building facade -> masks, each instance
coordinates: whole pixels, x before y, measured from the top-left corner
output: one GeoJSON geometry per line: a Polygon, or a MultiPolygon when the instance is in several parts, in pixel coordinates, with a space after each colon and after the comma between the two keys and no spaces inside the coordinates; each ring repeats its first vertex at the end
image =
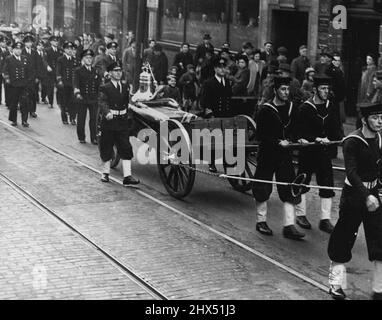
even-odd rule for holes
{"type": "Polygon", "coordinates": [[[86,32],[91,32],[104,34],[111,33],[120,36],[131,29],[135,30],[136,18],[136,0],[0,0],[0,19],[3,23],[8,25],[13,22],[17,23],[21,29],[25,29],[27,26],[32,24],[35,29],[44,28],[49,26],[53,29],[62,29],[68,38],[86,32]]]}
{"type": "Polygon", "coordinates": [[[239,51],[244,41],[250,41],[255,47],[262,48],[266,41],[272,41],[275,47],[286,46],[289,51],[288,56],[290,60],[297,56],[299,46],[305,43],[308,47],[308,54],[312,62],[318,59],[320,52],[325,48],[340,52],[343,57],[348,93],[346,108],[349,115],[354,113],[362,67],[365,63],[366,53],[372,53],[377,56],[382,50],[382,34],[381,30],[382,10],[382,0],[253,0],[148,0],[149,32],[149,37],[157,39],[165,46],[170,57],[170,61],[182,42],[188,42],[194,47],[200,42],[204,33],[209,33],[212,37],[213,44],[218,48],[225,42],[229,42],[233,51],[239,51]],[[335,29],[332,22],[336,15],[332,9],[338,5],[343,5],[347,10],[346,29],[335,29]]]}

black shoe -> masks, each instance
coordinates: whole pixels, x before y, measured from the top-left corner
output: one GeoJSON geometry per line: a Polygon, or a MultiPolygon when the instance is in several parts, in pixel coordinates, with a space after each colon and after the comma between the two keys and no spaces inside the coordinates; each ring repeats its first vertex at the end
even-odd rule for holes
{"type": "Polygon", "coordinates": [[[336,289],[332,286],[331,285],[329,292],[329,293],[334,300],[344,300],[346,299],[346,295],[342,289],[341,287],[337,289],[336,289]]]}
{"type": "Polygon", "coordinates": [[[16,127],[18,126],[17,122],[13,122],[12,121],[11,126],[16,127]]]}
{"type": "Polygon", "coordinates": [[[256,224],[256,230],[260,233],[264,235],[271,236],[273,235],[273,232],[269,227],[266,222],[261,222],[256,224]]]}
{"type": "Polygon", "coordinates": [[[289,225],[291,226],[284,227],[283,232],[284,237],[289,239],[296,240],[300,240],[305,237],[305,234],[298,231],[294,225],[289,225]]]}
{"type": "Polygon", "coordinates": [[[50,105],[50,108],[53,109],[54,108],[53,105],[50,105]]]}
{"type": "Polygon", "coordinates": [[[131,176],[129,176],[124,178],[123,185],[126,187],[132,186],[140,184],[140,182],[141,181],[137,180],[131,176]]]}
{"type": "Polygon", "coordinates": [[[27,123],[29,122],[22,122],[22,126],[27,128],[31,126],[27,123]]]}
{"type": "Polygon", "coordinates": [[[80,140],[78,141],[82,144],[86,144],[86,141],[84,140],[80,140]]]}
{"type": "Polygon", "coordinates": [[[215,165],[209,165],[209,172],[213,173],[217,173],[218,171],[215,165]]]}
{"type": "Polygon", "coordinates": [[[67,121],[63,121],[64,126],[65,125],[69,125],[69,122],[67,121]]]}
{"type": "Polygon", "coordinates": [[[45,98],[42,102],[42,104],[48,104],[48,102],[45,98]]]}
{"type": "Polygon", "coordinates": [[[382,293],[373,292],[372,299],[373,300],[382,300],[382,293]]]}
{"type": "Polygon", "coordinates": [[[310,223],[306,217],[307,216],[297,216],[296,218],[296,222],[301,228],[309,230],[313,228],[312,227],[310,223]]]}
{"type": "Polygon", "coordinates": [[[37,118],[37,114],[35,112],[31,112],[33,113],[30,113],[30,116],[33,118],[37,118]]]}
{"type": "Polygon", "coordinates": [[[76,120],[71,120],[70,123],[71,121],[71,125],[76,126],[77,125],[76,120]]]}
{"type": "Polygon", "coordinates": [[[330,234],[333,232],[334,228],[334,227],[329,219],[324,219],[326,220],[321,220],[319,225],[319,229],[322,231],[327,233],[330,234]]]}
{"type": "Polygon", "coordinates": [[[96,140],[92,140],[91,144],[92,142],[92,144],[97,146],[98,145],[98,141],[96,140]]]}
{"type": "Polygon", "coordinates": [[[101,181],[105,183],[109,183],[110,181],[109,174],[102,174],[102,176],[101,181]]]}

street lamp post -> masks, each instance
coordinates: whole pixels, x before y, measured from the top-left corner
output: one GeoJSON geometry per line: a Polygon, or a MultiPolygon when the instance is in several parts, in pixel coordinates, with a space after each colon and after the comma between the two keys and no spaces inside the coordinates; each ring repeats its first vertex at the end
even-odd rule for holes
{"type": "MultiPolygon", "coordinates": [[[[141,69],[143,61],[143,54],[145,37],[146,27],[146,20],[147,4],[147,0],[138,0],[138,6],[137,11],[138,15],[136,29],[136,47],[137,53],[135,71],[136,69],[134,83],[136,85],[139,81],[139,76],[141,72],[141,69]]],[[[138,90],[133,84],[134,90],[138,90]]]]}

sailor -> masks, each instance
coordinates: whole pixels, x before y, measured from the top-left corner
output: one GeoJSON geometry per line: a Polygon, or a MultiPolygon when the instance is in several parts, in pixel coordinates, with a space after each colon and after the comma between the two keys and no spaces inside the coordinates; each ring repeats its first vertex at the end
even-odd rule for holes
{"type": "MultiPolygon", "coordinates": [[[[271,102],[263,104],[260,109],[258,115],[258,120],[257,137],[259,141],[258,164],[254,179],[272,181],[275,174],[277,182],[292,183],[296,178],[292,161],[291,151],[287,147],[293,139],[297,119],[296,115],[297,109],[290,100],[289,92],[291,77],[274,76],[274,84],[275,98],[271,102]]],[[[284,226],[283,233],[284,237],[295,240],[303,238],[305,234],[298,231],[295,226],[295,205],[301,200],[297,197],[293,197],[291,187],[279,185],[277,187],[280,199],[283,203],[284,219],[284,226]]],[[[256,200],[257,208],[257,221],[256,230],[265,235],[274,235],[267,223],[267,203],[272,192],[272,184],[262,183],[257,182],[253,184],[253,193],[256,200]]]]}
{"type": "MultiPolygon", "coordinates": [[[[202,87],[200,100],[201,106],[204,111],[205,118],[223,118],[235,116],[231,107],[232,89],[228,79],[226,78],[227,70],[227,60],[223,58],[218,58],[213,61],[215,74],[213,77],[205,81],[202,87]]],[[[213,151],[212,158],[209,170],[213,173],[217,173],[217,169],[215,165],[215,155],[213,151]]]]}
{"type": "Polygon", "coordinates": [[[33,118],[37,118],[36,110],[37,106],[38,94],[38,64],[37,66],[38,60],[38,54],[33,48],[35,41],[34,37],[31,35],[26,35],[23,40],[24,44],[24,48],[22,52],[22,55],[26,56],[28,59],[29,68],[31,72],[30,77],[27,88],[28,94],[29,108],[30,116],[33,118]]]}
{"type": "Polygon", "coordinates": [[[328,252],[331,262],[329,279],[330,293],[334,299],[341,300],[347,297],[342,289],[346,289],[346,269],[345,264],[351,260],[353,247],[358,234],[359,226],[363,223],[369,259],[374,265],[372,289],[373,293],[373,299],[382,300],[382,211],[378,188],[380,187],[378,182],[381,178],[381,173],[379,169],[382,153],[382,140],[380,132],[382,128],[382,103],[364,103],[359,105],[362,118],[362,127],[345,138],[343,150],[347,178],[342,193],[339,211],[339,219],[330,238],[328,252]]]}
{"type": "Polygon", "coordinates": [[[102,77],[94,67],[92,67],[95,53],[89,49],[82,52],[81,57],[83,65],[75,70],[73,88],[74,86],[74,94],[78,104],[77,135],[81,144],[86,143],[85,130],[85,125],[87,113],[89,109],[90,120],[89,118],[90,138],[93,145],[97,145],[97,131],[96,127],[97,109],[98,108],[97,103],[99,89],[102,79],[102,77]]]}
{"type": "MultiPolygon", "coordinates": [[[[56,74],[57,62],[58,58],[62,56],[62,52],[60,48],[58,48],[58,39],[56,36],[52,36],[49,38],[50,46],[46,51],[47,71],[47,79],[48,77],[47,86],[47,95],[50,106],[50,108],[53,108],[54,98],[54,89],[56,82],[56,74]]],[[[57,101],[58,99],[58,92],[57,94],[57,101]]]]}
{"type": "Polygon", "coordinates": [[[136,185],[141,182],[132,176],[131,161],[133,158],[133,150],[130,141],[132,126],[131,120],[128,113],[129,95],[129,86],[122,83],[122,63],[118,61],[112,63],[108,66],[107,71],[110,75],[111,81],[100,87],[98,99],[99,108],[99,112],[102,117],[100,125],[101,131],[99,142],[101,160],[104,161],[101,181],[107,183],[111,180],[109,178],[110,174],[111,160],[113,156],[113,148],[115,145],[122,160],[122,164],[124,177],[123,185],[127,187],[136,185]]]}
{"type": "MultiPolygon", "coordinates": [[[[301,105],[299,112],[298,139],[301,144],[316,142],[318,146],[311,146],[300,149],[299,154],[299,174],[305,173],[307,175],[305,183],[309,185],[313,173],[316,175],[317,185],[322,186],[334,187],[332,162],[328,146],[331,141],[335,141],[340,139],[341,135],[340,129],[336,124],[336,120],[334,106],[328,98],[330,92],[331,78],[325,75],[316,75],[314,78],[314,96],[301,105]]],[[[319,229],[330,234],[334,228],[331,223],[332,201],[335,195],[334,191],[330,189],[322,189],[318,192],[321,199],[321,216],[319,225],[319,229]]],[[[311,229],[312,227],[306,216],[306,193],[310,190],[304,187],[301,203],[296,206],[296,221],[299,226],[305,229],[311,229]]]]}
{"type": "Polygon", "coordinates": [[[5,82],[8,85],[10,104],[9,120],[12,126],[17,126],[17,110],[20,102],[20,109],[22,116],[22,125],[25,127],[29,127],[28,121],[28,100],[26,90],[31,73],[29,68],[28,59],[21,54],[24,46],[22,42],[17,42],[12,45],[13,51],[12,55],[11,55],[6,58],[3,71],[5,82]]]}
{"type": "Polygon", "coordinates": [[[71,41],[66,41],[63,46],[64,51],[64,55],[58,58],[57,63],[56,76],[57,74],[57,84],[58,88],[59,104],[61,108],[61,118],[64,125],[68,125],[68,114],[72,125],[76,125],[76,115],[77,117],[76,105],[73,100],[74,100],[73,80],[74,80],[74,70],[80,65],[76,58],[73,55],[73,50],[75,45],[71,41]]]}

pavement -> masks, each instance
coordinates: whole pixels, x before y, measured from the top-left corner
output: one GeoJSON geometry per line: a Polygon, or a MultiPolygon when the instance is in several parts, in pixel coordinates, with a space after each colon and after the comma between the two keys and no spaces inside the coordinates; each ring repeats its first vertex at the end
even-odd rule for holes
{"type": "MultiPolygon", "coordinates": [[[[87,157],[97,152],[90,145],[83,147],[78,144],[72,127],[58,126],[58,109],[50,110],[45,106],[39,106],[40,119],[30,120],[32,127],[28,129],[14,129],[0,122],[0,170],[66,221],[76,228],[171,299],[193,299],[324,300],[329,298],[327,294],[270,263],[233,244],[166,208],[142,196],[134,190],[126,189],[114,183],[106,185],[101,183],[97,174],[37,143],[19,132],[45,138],[49,141],[66,138],[69,131],[74,139],[66,142],[72,147],[72,154],[79,152],[87,157]],[[52,120],[46,124],[55,126],[54,133],[41,130],[43,121],[52,120]]],[[[0,181],[0,221],[1,225],[0,254],[3,258],[0,264],[0,299],[148,299],[148,295],[94,249],[86,244],[60,222],[48,216],[11,188],[0,181]]],[[[4,120],[6,112],[2,107],[0,119],[4,120]]]]}
{"type": "MultiPolygon", "coordinates": [[[[202,297],[206,298],[261,299],[311,299],[310,286],[293,277],[285,284],[279,282],[285,278],[283,273],[235,246],[228,245],[229,250],[222,249],[222,242],[211,241],[204,233],[196,237],[205,244],[214,243],[209,252],[203,251],[191,252],[190,260],[184,260],[183,254],[195,246],[195,231],[177,237],[176,232],[185,228],[182,223],[173,230],[173,221],[178,221],[180,216],[139,196],[139,205],[133,205],[134,218],[145,217],[139,226],[134,225],[140,232],[140,236],[152,236],[151,229],[158,236],[151,238],[154,244],[147,244],[136,252],[137,256],[144,256],[142,252],[153,246],[157,252],[161,252],[161,243],[169,253],[176,248],[178,255],[164,255],[159,270],[154,270],[155,252],[148,251],[153,255],[146,257],[147,261],[134,260],[138,266],[149,264],[143,269],[145,278],[154,274],[161,288],[165,284],[171,288],[166,292],[173,298],[189,298],[202,297]],[[217,275],[211,279],[203,290],[198,284],[186,292],[180,288],[190,283],[193,277],[208,270],[208,261],[226,266],[222,270],[218,269],[209,272],[222,274],[224,278],[241,278],[242,282],[227,281],[228,286],[221,286],[217,275]],[[199,260],[201,252],[209,256],[218,253],[233,260],[239,264],[228,264],[213,259],[199,260]],[[184,279],[178,275],[184,273],[184,264],[191,264],[194,273],[184,279]],[[262,288],[259,292],[249,290],[248,284],[262,288]],[[284,288],[281,295],[273,295],[278,287],[284,288]],[[178,240],[176,244],[167,246],[162,242],[172,243],[172,237],[178,240]],[[156,233],[165,234],[162,229],[172,231],[162,238],[156,233]],[[180,259],[179,264],[169,265],[167,261],[179,261],[174,259],[180,259]],[[165,266],[170,271],[165,275],[160,268],[165,266]],[[268,292],[268,282],[277,281],[268,292]],[[172,221],[158,223],[158,217],[172,221]],[[179,281],[178,290],[178,295],[173,290],[179,281]],[[249,268],[253,263],[261,269],[249,268]],[[244,288],[241,294],[237,294],[238,288],[244,288]],[[236,276],[236,269],[244,271],[236,276]],[[203,266],[200,271],[194,263],[203,266]],[[221,288],[214,292],[210,287],[221,288]],[[186,244],[179,249],[176,245],[186,244]],[[151,223],[145,229],[146,221],[151,223]],[[146,209],[138,210],[142,206],[146,209]],[[225,290],[230,290],[230,295],[225,290]]],[[[282,233],[281,204],[275,191],[269,205],[269,224],[276,234],[270,238],[255,232],[254,200],[250,193],[245,194],[234,191],[225,180],[197,174],[195,186],[191,194],[182,201],[171,198],[163,187],[155,165],[143,165],[133,162],[133,174],[142,181],[141,190],[188,217],[195,219],[257,251],[326,286],[329,263],[326,251],[329,236],[317,230],[319,218],[319,202],[318,193],[313,191],[308,194],[308,216],[314,228],[301,243],[284,239],[282,233]]],[[[34,147],[29,151],[33,153],[32,161],[23,161],[25,150],[14,150],[15,140],[9,136],[11,155],[6,158],[12,164],[5,169],[31,190],[58,210],[61,214],[93,236],[99,238],[119,255],[124,256],[124,245],[131,242],[136,245],[136,238],[126,238],[126,231],[132,222],[123,220],[133,216],[130,210],[132,195],[118,186],[99,186],[99,177],[92,173],[83,177],[83,167],[60,157],[52,157],[51,151],[34,147]],[[99,212],[97,208],[108,211],[112,208],[111,215],[99,212]],[[57,188],[57,180],[64,186],[57,188]],[[73,165],[78,171],[70,171],[73,165]],[[28,181],[30,176],[37,180],[28,181]],[[44,158],[37,161],[42,153],[44,158]],[[74,192],[78,198],[72,198],[74,192]],[[83,192],[91,189],[91,193],[83,192]]],[[[90,144],[82,145],[78,143],[74,127],[62,125],[57,107],[51,110],[45,105],[38,105],[39,119],[30,119],[31,129],[17,129],[39,141],[48,144],[93,167],[101,167],[97,148],[90,144]]],[[[371,265],[367,260],[363,230],[361,230],[353,252],[353,259],[348,268],[348,295],[353,299],[368,299],[370,291],[371,265]]],[[[338,218],[339,191],[334,199],[333,222],[338,218]]],[[[349,118],[344,126],[346,134],[354,130],[354,120],[349,118]]],[[[0,121],[7,125],[7,109],[0,106],[0,121]]],[[[336,172],[335,179],[336,186],[343,186],[344,175],[336,172]]],[[[112,172],[115,178],[121,179],[121,167],[112,172]]],[[[341,152],[335,165],[343,166],[341,152]]],[[[327,295],[318,294],[317,299],[328,299],[327,295]]],[[[133,141],[135,150],[140,144],[133,141]]],[[[0,148],[5,143],[2,138],[0,148]]],[[[187,221],[180,220],[188,226],[187,221]]],[[[4,152],[0,152],[1,160],[4,152]]]]}

